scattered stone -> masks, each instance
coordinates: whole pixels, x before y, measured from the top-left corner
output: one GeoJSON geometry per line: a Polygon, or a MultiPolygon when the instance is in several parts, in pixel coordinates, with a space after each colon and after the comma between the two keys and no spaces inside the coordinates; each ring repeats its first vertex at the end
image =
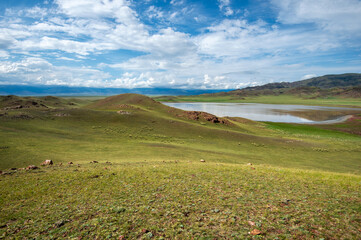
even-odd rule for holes
{"type": "Polygon", "coordinates": [[[31,170],[38,169],[38,167],[34,165],[30,165],[25,169],[27,170],[31,170]]]}
{"type": "Polygon", "coordinates": [[[247,163],[248,166],[254,165],[251,163],[247,163]]]}
{"type": "Polygon", "coordinates": [[[66,113],[57,113],[53,116],[60,117],[66,117],[71,115],[67,113],[66,113]]]}
{"type": "Polygon", "coordinates": [[[72,162],[68,162],[68,165],[72,165],[74,163],[72,162]]]}
{"type": "Polygon", "coordinates": [[[47,160],[49,159],[45,160],[42,164],[41,162],[41,166],[52,165],[53,165],[53,161],[51,160],[47,160]]]}
{"type": "Polygon", "coordinates": [[[106,164],[113,164],[111,162],[107,161],[106,164]]]}
{"type": "Polygon", "coordinates": [[[254,236],[256,235],[260,235],[261,233],[261,231],[257,229],[255,229],[251,231],[250,234],[254,236]]]}
{"type": "Polygon", "coordinates": [[[283,199],[281,202],[281,206],[284,206],[289,204],[291,200],[287,199],[283,199]]]}
{"type": "Polygon", "coordinates": [[[256,225],[255,222],[251,221],[248,221],[248,224],[251,226],[255,226],[256,225]]]}
{"type": "Polygon", "coordinates": [[[200,162],[205,162],[205,160],[203,159],[201,159],[200,162]]]}
{"type": "Polygon", "coordinates": [[[19,171],[24,170],[26,169],[24,168],[18,168],[19,171]]]}
{"type": "Polygon", "coordinates": [[[64,225],[65,225],[66,221],[62,220],[58,221],[54,224],[54,227],[58,228],[64,225]]]}
{"type": "Polygon", "coordinates": [[[131,113],[126,111],[120,110],[116,112],[119,114],[122,115],[130,115],[131,113]]]}

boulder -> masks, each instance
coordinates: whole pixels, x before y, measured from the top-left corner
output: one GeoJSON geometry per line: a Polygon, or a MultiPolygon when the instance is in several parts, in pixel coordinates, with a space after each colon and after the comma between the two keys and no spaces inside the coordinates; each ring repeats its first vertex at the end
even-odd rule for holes
{"type": "Polygon", "coordinates": [[[26,170],[31,170],[38,169],[38,167],[34,165],[28,165],[30,166],[26,167],[26,170]]]}
{"type": "Polygon", "coordinates": [[[53,165],[53,161],[51,160],[45,160],[45,161],[41,163],[41,166],[53,165]]]}

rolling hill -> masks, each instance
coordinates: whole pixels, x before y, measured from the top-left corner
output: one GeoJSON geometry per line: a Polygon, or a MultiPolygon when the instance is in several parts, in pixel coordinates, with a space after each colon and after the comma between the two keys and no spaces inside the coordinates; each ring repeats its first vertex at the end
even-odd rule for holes
{"type": "Polygon", "coordinates": [[[232,124],[223,124],[206,117],[165,106],[145,96],[134,94],[123,94],[98,100],[48,97],[29,98],[10,96],[0,98],[0,221],[0,238],[9,239],[254,239],[357,239],[360,232],[360,190],[361,177],[360,146],[361,138],[355,130],[359,129],[360,114],[344,123],[330,126],[318,126],[276,123],[263,123],[237,118],[226,118],[232,124]],[[38,166],[46,159],[51,159],[55,164],[47,166],[38,166]],[[30,165],[36,165],[37,169],[24,169],[30,165]],[[11,108],[15,104],[25,105],[21,108],[11,108]]]}

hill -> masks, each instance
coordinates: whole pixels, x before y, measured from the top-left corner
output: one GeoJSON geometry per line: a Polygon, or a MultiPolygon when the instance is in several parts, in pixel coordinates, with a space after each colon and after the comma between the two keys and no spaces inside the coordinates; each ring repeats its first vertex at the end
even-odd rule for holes
{"type": "Polygon", "coordinates": [[[218,96],[233,95],[245,96],[258,95],[278,95],[285,94],[305,96],[310,95],[313,97],[336,96],[351,97],[361,97],[361,74],[351,73],[350,74],[332,75],[328,75],[322,76],[300,81],[292,82],[271,83],[267,84],[261,86],[249,87],[228,92],[216,93],[212,95],[218,96]]]}
{"type": "MultiPolygon", "coordinates": [[[[229,124],[208,120],[195,113],[189,119],[186,112],[165,106],[145,96],[134,94],[123,94],[91,102],[95,99],[35,98],[31,100],[48,107],[39,107],[0,109],[0,238],[9,239],[251,239],[255,238],[266,239],[357,239],[360,233],[361,169],[360,155],[361,149],[359,130],[361,115],[357,115],[342,124],[319,126],[255,122],[239,118],[228,118],[229,124]],[[39,166],[46,159],[52,159],[55,165],[39,166]],[[23,169],[34,164],[38,169],[23,169]],[[67,102],[80,103],[66,107],[67,102]],[[60,101],[59,107],[50,104],[60,101]]],[[[12,96],[2,98],[3,102],[28,101],[28,98],[12,96]]]]}
{"type": "Polygon", "coordinates": [[[289,82],[271,83],[260,86],[250,87],[235,90],[227,92],[222,92],[189,96],[163,96],[153,98],[159,101],[164,101],[175,102],[179,101],[210,102],[245,102],[268,103],[300,104],[323,105],[339,105],[360,106],[361,102],[357,99],[361,99],[361,74],[351,73],[350,74],[328,75],[295,82],[289,82]]]}

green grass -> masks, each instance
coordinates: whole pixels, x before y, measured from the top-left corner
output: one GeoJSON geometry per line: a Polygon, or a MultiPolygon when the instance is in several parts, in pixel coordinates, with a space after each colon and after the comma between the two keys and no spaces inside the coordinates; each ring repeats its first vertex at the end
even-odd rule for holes
{"type": "Polygon", "coordinates": [[[258,96],[244,97],[230,95],[224,96],[200,95],[195,96],[189,96],[167,97],[155,97],[156,101],[173,102],[220,102],[253,103],[281,104],[313,105],[338,106],[361,107],[361,98],[343,98],[339,97],[317,98],[309,98],[299,97],[291,95],[281,95],[277,96],[269,95],[258,96]]]}
{"type": "Polygon", "coordinates": [[[361,160],[361,137],[353,131],[359,129],[360,122],[357,118],[341,124],[325,126],[317,126],[279,123],[260,123],[233,117],[230,125],[216,124],[205,121],[195,121],[179,116],[183,112],[159,104],[138,95],[124,95],[120,97],[105,99],[82,108],[21,109],[8,111],[8,115],[0,117],[0,169],[8,174],[0,176],[0,238],[11,239],[51,239],[55,238],[116,239],[123,235],[126,239],[250,239],[255,238],[276,239],[357,239],[360,234],[361,218],[361,160]],[[39,165],[46,159],[52,159],[56,165],[30,171],[9,169],[25,167],[31,164],[39,165]],[[262,234],[254,237],[248,233],[257,228],[262,234]],[[131,114],[118,114],[116,110],[122,110],[131,114]],[[254,222],[256,226],[250,226],[248,221],[254,222]],[[24,119],[20,115],[32,116],[24,119]],[[75,165],[67,165],[71,160],[75,165]]]}

